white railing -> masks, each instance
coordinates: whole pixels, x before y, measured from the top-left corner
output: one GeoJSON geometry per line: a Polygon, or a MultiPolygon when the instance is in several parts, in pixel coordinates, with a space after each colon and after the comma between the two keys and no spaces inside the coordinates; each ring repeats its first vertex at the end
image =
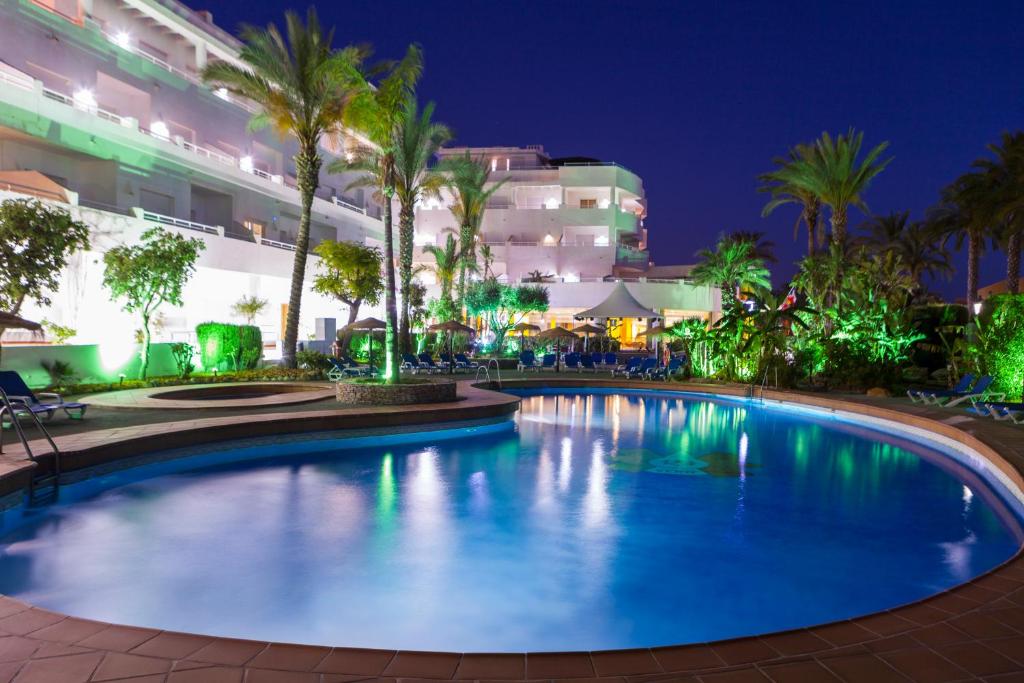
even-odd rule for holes
{"type": "Polygon", "coordinates": [[[0,71],[0,84],[7,85],[12,85],[24,89],[29,90],[33,89],[34,84],[34,80],[29,77],[4,71],[0,71]]]}
{"type": "Polygon", "coordinates": [[[185,150],[204,157],[215,160],[221,163],[232,166],[237,166],[237,162],[235,158],[213,150],[195,145],[195,144],[183,140],[181,145],[185,150]]]}
{"type": "Polygon", "coordinates": [[[72,107],[80,111],[90,113],[104,120],[120,125],[125,125],[126,119],[118,115],[95,106],[76,103],[73,98],[56,91],[43,87],[42,92],[45,97],[52,100],[72,107]]]}
{"type": "Polygon", "coordinates": [[[264,245],[286,250],[292,251],[296,251],[296,245],[277,241],[261,237],[259,241],[261,245],[264,245]]]}
{"type": "MultiPolygon", "coordinates": [[[[283,176],[278,175],[274,175],[257,168],[252,168],[247,170],[251,174],[279,185],[284,184],[283,176]]],[[[248,169],[241,169],[244,171],[248,169]]]]}
{"type": "Polygon", "coordinates": [[[360,207],[340,199],[336,195],[331,198],[332,203],[336,205],[367,216],[367,209],[364,207],[360,207]]]}
{"type": "Polygon", "coordinates": [[[224,232],[224,228],[220,226],[213,226],[183,219],[138,209],[136,213],[142,219],[176,227],[183,228],[216,235],[223,236],[224,232]]]}

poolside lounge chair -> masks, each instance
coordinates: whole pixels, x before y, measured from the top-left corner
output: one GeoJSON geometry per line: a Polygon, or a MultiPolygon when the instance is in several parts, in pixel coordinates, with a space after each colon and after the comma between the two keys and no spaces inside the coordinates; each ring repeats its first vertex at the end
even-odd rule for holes
{"type": "Polygon", "coordinates": [[[617,358],[616,354],[611,352],[606,352],[604,356],[603,362],[604,366],[613,368],[614,369],[617,365],[617,358]]]}
{"type": "Polygon", "coordinates": [[[415,374],[422,370],[428,372],[430,371],[423,366],[415,356],[407,353],[402,353],[402,362],[400,370],[415,374]]]}
{"type": "MultiPolygon", "coordinates": [[[[962,376],[954,388],[947,391],[957,395],[961,394],[969,390],[974,381],[975,377],[973,374],[969,373],[962,376]]],[[[925,397],[935,394],[936,390],[917,387],[919,388],[911,388],[907,390],[907,396],[914,402],[927,402],[925,397]]]]}
{"type": "Polygon", "coordinates": [[[651,372],[658,368],[658,359],[649,357],[643,360],[641,364],[630,372],[627,373],[627,377],[632,378],[642,378],[646,376],[651,372]]]}
{"type": "MultiPolygon", "coordinates": [[[[50,419],[57,410],[63,410],[70,419],[82,419],[87,409],[88,404],[76,402],[66,402],[59,394],[42,392],[37,395],[27,386],[19,374],[15,371],[0,371],[0,386],[14,405],[15,411],[26,410],[38,415],[45,415],[46,419],[50,419]]],[[[0,425],[6,417],[10,420],[17,418],[7,415],[7,406],[0,406],[0,425]]]]}
{"type": "Polygon", "coordinates": [[[430,372],[436,373],[445,372],[449,369],[447,364],[440,364],[434,361],[429,353],[423,352],[418,355],[419,363],[423,366],[430,372]]]}
{"type": "Polygon", "coordinates": [[[556,354],[544,354],[541,365],[539,367],[543,370],[550,370],[554,371],[556,368],[556,354]]]}
{"type": "Polygon", "coordinates": [[[990,416],[999,421],[1011,421],[1016,424],[1024,424],[1024,403],[1018,402],[1016,403],[988,403],[984,405],[990,416]]]}
{"type": "Polygon", "coordinates": [[[454,357],[455,359],[456,369],[462,368],[469,370],[474,370],[479,367],[479,364],[471,360],[463,353],[456,353],[454,357]]]}
{"type": "Polygon", "coordinates": [[[517,367],[517,371],[535,370],[534,371],[541,369],[536,360],[535,353],[531,350],[524,350],[519,355],[519,361],[517,367]]]}
{"type": "Polygon", "coordinates": [[[647,373],[646,378],[653,380],[660,380],[667,381],[673,375],[681,372],[683,364],[683,358],[672,358],[666,367],[655,368],[647,373]]]}
{"type": "Polygon", "coordinates": [[[643,362],[643,359],[637,356],[631,358],[623,365],[616,366],[611,373],[614,378],[617,375],[622,374],[629,376],[631,373],[639,368],[643,362]]]}
{"type": "Polygon", "coordinates": [[[926,402],[938,406],[947,408],[954,407],[968,400],[975,406],[978,402],[993,401],[998,401],[1005,397],[1004,393],[990,392],[989,388],[993,380],[991,375],[982,375],[970,390],[958,393],[952,392],[937,392],[926,396],[926,402]]]}
{"type": "MultiPolygon", "coordinates": [[[[577,369],[581,372],[585,370],[596,373],[597,369],[593,355],[583,354],[580,358],[580,367],[577,369]]],[[[600,360],[600,354],[598,354],[598,363],[600,360]]]]}
{"type": "Polygon", "coordinates": [[[566,369],[579,371],[581,367],[580,362],[580,353],[573,352],[565,355],[563,359],[563,365],[566,369]]]}
{"type": "Polygon", "coordinates": [[[329,357],[328,360],[331,366],[328,371],[327,376],[330,381],[336,382],[346,377],[355,377],[372,375],[376,373],[376,369],[368,366],[361,365],[346,355],[344,355],[340,358],[329,357]]]}
{"type": "Polygon", "coordinates": [[[600,351],[595,351],[590,354],[590,359],[591,357],[592,363],[596,366],[600,366],[602,363],[602,355],[600,351]]]}

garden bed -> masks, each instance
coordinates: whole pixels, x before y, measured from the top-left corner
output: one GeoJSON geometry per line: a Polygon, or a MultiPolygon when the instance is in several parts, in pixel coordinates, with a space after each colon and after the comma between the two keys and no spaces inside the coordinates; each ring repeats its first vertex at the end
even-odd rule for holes
{"type": "Polygon", "coordinates": [[[343,381],[338,383],[336,389],[337,400],[342,403],[357,405],[403,405],[450,402],[457,401],[456,382],[448,380],[424,381],[412,381],[404,380],[399,384],[387,384],[379,382],[356,381],[350,382],[343,381]]]}

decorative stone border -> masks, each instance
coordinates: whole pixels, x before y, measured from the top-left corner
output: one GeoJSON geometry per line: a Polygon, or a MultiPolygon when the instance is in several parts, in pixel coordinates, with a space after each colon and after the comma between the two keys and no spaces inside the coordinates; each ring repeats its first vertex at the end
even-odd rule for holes
{"type": "MultiPolygon", "coordinates": [[[[758,681],[887,681],[1020,680],[1024,669],[1024,559],[1020,553],[1001,567],[970,582],[916,603],[855,619],[754,637],[682,646],[600,652],[469,654],[318,647],[218,638],[115,625],[69,617],[0,596],[0,680],[74,682],[120,680],[155,683],[243,682],[348,683],[372,679],[386,683],[400,683],[400,679],[575,682],[644,683],[659,681],[735,683],[758,681]]],[[[1002,425],[979,423],[970,428],[953,413],[908,404],[895,408],[843,399],[765,391],[765,399],[843,411],[907,424],[956,440],[999,467],[1011,481],[1020,482],[1024,461],[1024,433],[1002,425]]],[[[507,412],[518,402],[464,383],[459,388],[468,394],[467,401],[445,406],[353,409],[345,415],[363,426],[377,415],[399,416],[397,424],[465,418],[468,400],[507,412]]],[[[541,380],[505,382],[505,386],[610,387],[658,389],[743,396],[743,388],[545,378],[541,380]]],[[[247,417],[234,417],[175,424],[195,441],[237,437],[235,426],[247,417]]],[[[119,442],[134,454],[156,447],[156,425],[146,425],[139,434],[119,442]]],[[[284,415],[270,416],[264,425],[285,425],[284,415]]],[[[0,472],[0,485],[8,475],[0,472]]]]}
{"type": "Polygon", "coordinates": [[[362,406],[382,405],[387,406],[452,402],[457,400],[456,382],[447,380],[412,382],[391,385],[341,381],[336,384],[336,398],[341,403],[362,406]]]}

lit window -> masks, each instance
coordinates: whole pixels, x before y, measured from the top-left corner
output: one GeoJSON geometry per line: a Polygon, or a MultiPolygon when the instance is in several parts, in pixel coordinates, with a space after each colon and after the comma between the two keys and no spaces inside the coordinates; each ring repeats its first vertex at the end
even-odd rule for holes
{"type": "Polygon", "coordinates": [[[497,160],[498,159],[494,158],[491,161],[491,171],[493,172],[497,170],[497,160]]]}
{"type": "Polygon", "coordinates": [[[586,199],[580,199],[580,209],[592,209],[597,207],[597,200],[592,198],[586,199]]]}
{"type": "Polygon", "coordinates": [[[568,273],[562,276],[563,282],[570,283],[576,283],[580,282],[580,278],[578,274],[572,273],[568,273]]]}
{"type": "Polygon", "coordinates": [[[545,235],[543,242],[545,246],[553,246],[556,242],[554,237],[550,234],[545,235]]]}
{"type": "Polygon", "coordinates": [[[600,209],[605,209],[609,208],[610,204],[610,200],[607,198],[603,198],[599,200],[598,205],[600,209]]]}

